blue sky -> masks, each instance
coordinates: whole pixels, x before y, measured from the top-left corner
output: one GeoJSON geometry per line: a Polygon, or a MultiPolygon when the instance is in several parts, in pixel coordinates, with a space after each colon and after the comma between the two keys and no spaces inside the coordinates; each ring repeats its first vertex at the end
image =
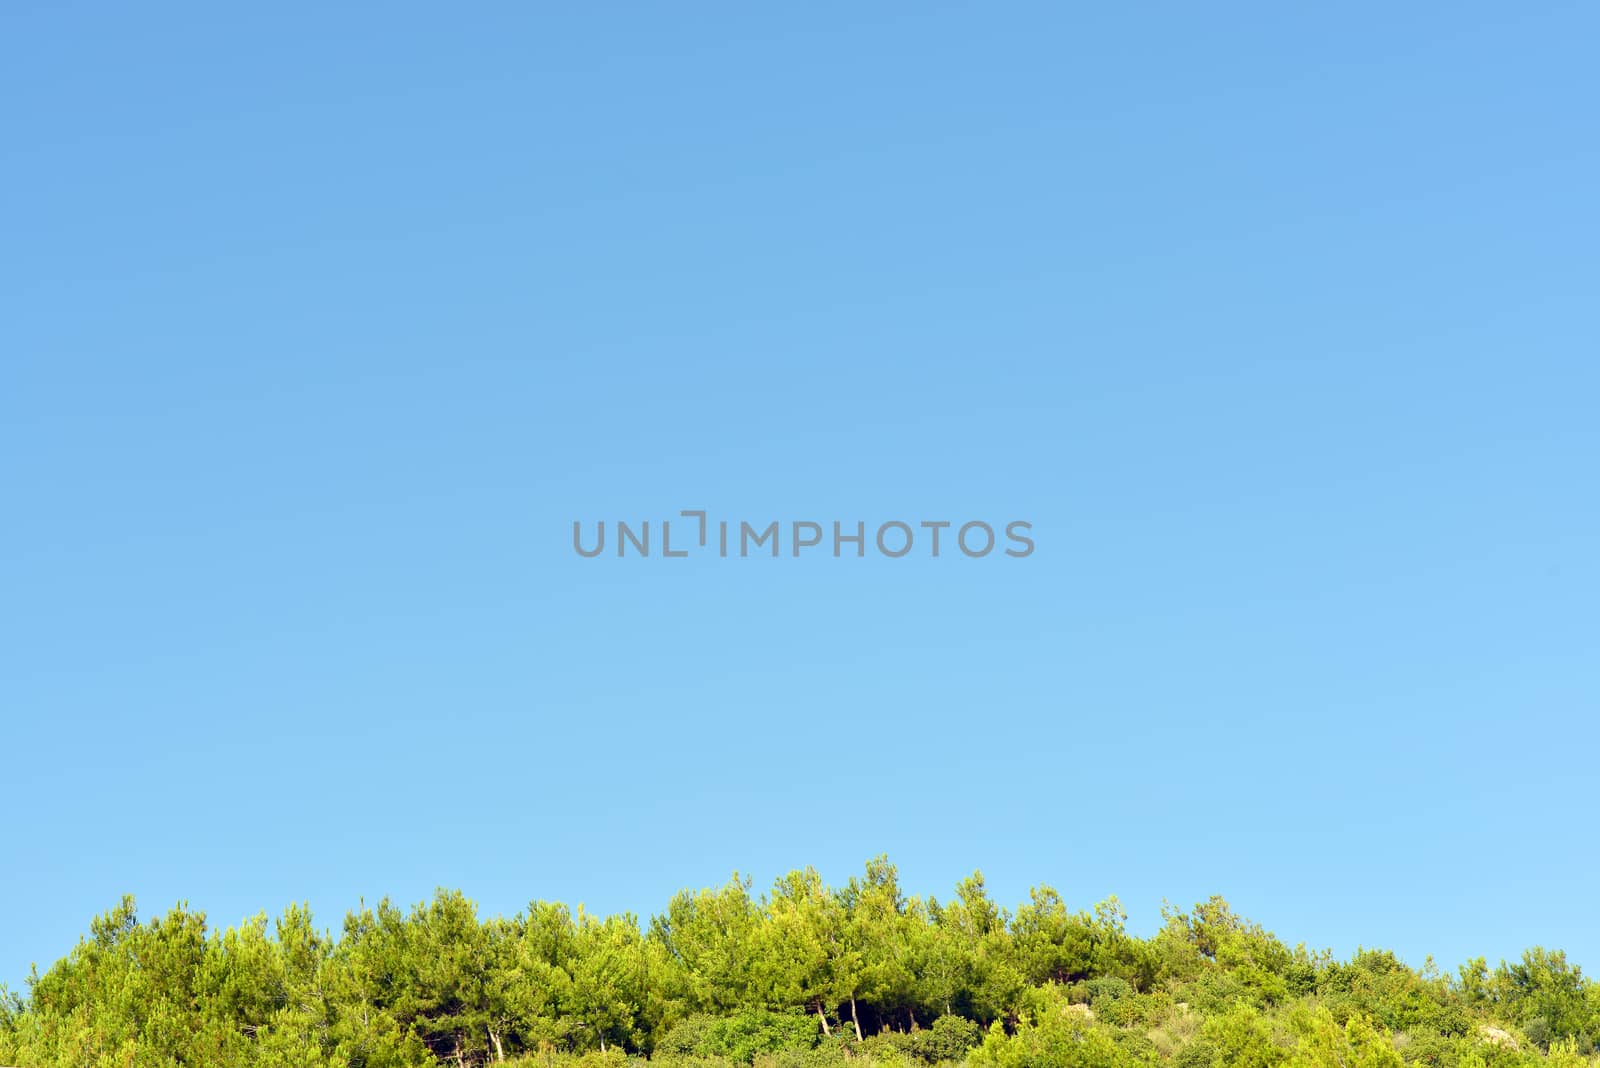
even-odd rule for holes
{"type": "Polygon", "coordinates": [[[458,885],[495,913],[544,897],[648,913],[676,889],[812,864],[834,880],[887,851],[911,890],[943,894],[975,867],[1008,904],[1042,881],[1084,907],[1114,891],[1148,931],[1161,905],[1221,893],[1292,943],[1391,946],[1415,964],[1557,944],[1600,969],[1594,842],[1600,431],[1595,13],[1592,5],[1066,6],[547,7],[103,5],[11,4],[0,18],[0,353],[0,681],[8,875],[0,881],[0,979],[51,961],[126,891],[150,914],[184,898],[223,923],[306,899],[332,927],[355,902],[458,885]],[[584,560],[570,550],[572,521],[658,520],[693,507],[730,519],[1032,521],[1038,549],[1029,559],[584,560]]]}

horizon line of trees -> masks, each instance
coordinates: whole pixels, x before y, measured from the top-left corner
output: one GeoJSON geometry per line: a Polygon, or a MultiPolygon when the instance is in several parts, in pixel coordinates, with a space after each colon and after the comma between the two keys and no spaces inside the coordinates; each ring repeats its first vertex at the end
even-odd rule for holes
{"type": "Polygon", "coordinates": [[[631,913],[602,916],[539,899],[513,917],[482,918],[461,891],[442,890],[406,911],[388,900],[347,913],[338,938],[317,929],[304,905],[217,931],[183,905],[142,923],[131,897],[97,919],[68,956],[28,981],[27,993],[0,996],[0,1063],[40,1068],[48,1065],[396,1068],[578,1059],[606,1065],[646,1056],[663,1063],[809,1068],[848,1061],[908,1065],[962,1062],[1006,1068],[1173,1064],[1179,1068],[1295,1064],[1374,1068],[1412,1063],[1464,1068],[1565,1059],[1587,1065],[1600,1035],[1600,988],[1559,952],[1534,947],[1514,963],[1472,960],[1454,976],[1410,969],[1388,951],[1360,951],[1347,961],[1285,944],[1214,897],[1188,911],[1164,907],[1162,928],[1149,939],[1131,935],[1116,897],[1075,912],[1047,885],[1012,911],[993,902],[980,872],[960,882],[949,900],[906,895],[893,865],[880,856],[840,887],[830,887],[809,867],[785,874],[763,895],[737,875],[720,887],[678,893],[644,925],[631,913]]]}

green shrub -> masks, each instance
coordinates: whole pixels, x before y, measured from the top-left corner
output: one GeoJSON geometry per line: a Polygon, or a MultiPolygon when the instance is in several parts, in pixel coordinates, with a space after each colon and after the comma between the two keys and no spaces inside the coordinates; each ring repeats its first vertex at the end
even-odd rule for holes
{"type": "Polygon", "coordinates": [[[969,1068],[1133,1068],[1148,1063],[1138,1055],[1121,1047],[1107,1030],[1097,1027],[1080,1014],[1057,1011],[1043,1014],[1035,1021],[1023,1021],[1010,1036],[997,1024],[992,1027],[981,1045],[973,1050],[967,1062],[969,1068]]]}
{"type": "Polygon", "coordinates": [[[921,1059],[929,1063],[959,1060],[982,1040],[981,1030],[976,1023],[963,1017],[947,1014],[936,1019],[930,1029],[912,1033],[912,1051],[921,1059]]]}
{"type": "Polygon", "coordinates": [[[808,1050],[816,1045],[818,1027],[816,1018],[793,1013],[779,1013],[751,1008],[729,1016],[696,1015],[687,1018],[669,1030],[658,1045],[658,1052],[668,1057],[720,1058],[739,1064],[750,1064],[758,1055],[808,1050]]]}

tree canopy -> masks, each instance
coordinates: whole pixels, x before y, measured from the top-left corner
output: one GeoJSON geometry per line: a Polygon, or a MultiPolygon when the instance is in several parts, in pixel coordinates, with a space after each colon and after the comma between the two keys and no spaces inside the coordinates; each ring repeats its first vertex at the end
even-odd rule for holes
{"type": "Polygon", "coordinates": [[[143,922],[129,897],[95,920],[74,949],[19,994],[0,993],[0,1063],[30,1068],[465,1068],[491,1064],[618,1068],[634,1061],[686,1068],[969,1065],[973,1068],[1374,1068],[1600,1064],[1600,988],[1559,952],[1537,947],[1492,968],[1480,957],[1450,976],[1410,968],[1389,952],[1365,949],[1348,960],[1286,944],[1215,897],[1186,911],[1169,907],[1153,937],[1133,936],[1116,898],[1075,912],[1053,888],[1040,886],[1014,911],[994,903],[980,873],[962,881],[947,900],[906,894],[893,865],[880,856],[842,886],[831,887],[811,868],[789,872],[761,895],[738,875],[720,887],[678,893],[647,924],[630,914],[603,916],[538,899],[514,917],[485,917],[461,892],[444,890],[408,910],[386,901],[348,913],[337,936],[317,929],[304,906],[217,931],[185,906],[143,922]]]}

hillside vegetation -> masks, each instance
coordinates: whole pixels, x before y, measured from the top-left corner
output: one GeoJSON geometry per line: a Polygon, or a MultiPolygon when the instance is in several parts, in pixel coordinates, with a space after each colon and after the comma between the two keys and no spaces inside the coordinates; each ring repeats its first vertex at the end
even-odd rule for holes
{"type": "Polygon", "coordinates": [[[0,1002],[0,1063],[33,1068],[389,1068],[497,1063],[555,1068],[621,1068],[633,1060],[680,1068],[871,1068],[963,1064],[976,1068],[1362,1068],[1593,1065],[1600,1031],[1600,989],[1559,953],[1535,949],[1491,969],[1479,958],[1452,977],[1409,968],[1387,951],[1362,951],[1349,960],[1287,946],[1216,897],[1187,911],[1169,909],[1153,938],[1133,937],[1115,898],[1076,912],[1047,887],[1012,912],[991,901],[980,874],[961,882],[948,900],[906,896],[893,866],[880,857],[842,887],[829,887],[810,869],[789,873],[762,896],[737,877],[721,888],[679,893],[644,926],[633,915],[598,916],[541,900],[513,918],[482,918],[463,894],[445,891],[407,911],[386,902],[348,914],[337,939],[317,929],[304,907],[216,932],[185,907],[141,923],[130,898],[97,920],[69,956],[0,1002]]]}

